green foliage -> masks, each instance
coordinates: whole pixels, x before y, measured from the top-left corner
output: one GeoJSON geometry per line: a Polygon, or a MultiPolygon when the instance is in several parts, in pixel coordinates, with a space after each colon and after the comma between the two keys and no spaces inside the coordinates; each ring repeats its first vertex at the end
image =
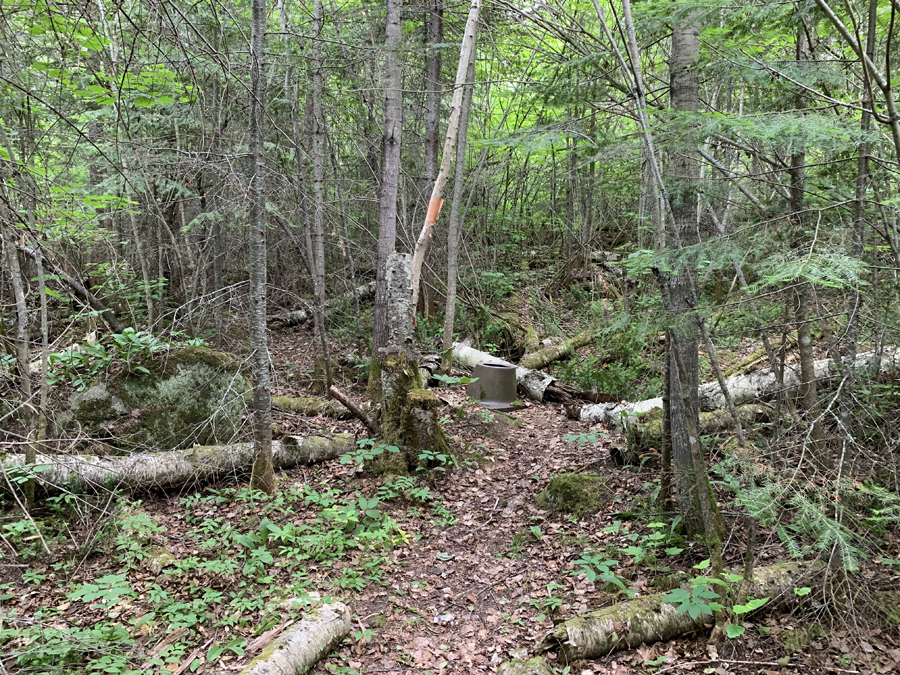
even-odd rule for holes
{"type": "Polygon", "coordinates": [[[371,460],[385,452],[396,453],[400,453],[400,448],[396,446],[378,442],[374,439],[362,439],[357,441],[358,448],[354,451],[350,453],[346,453],[340,457],[340,464],[355,463],[361,465],[366,462],[371,460]]]}

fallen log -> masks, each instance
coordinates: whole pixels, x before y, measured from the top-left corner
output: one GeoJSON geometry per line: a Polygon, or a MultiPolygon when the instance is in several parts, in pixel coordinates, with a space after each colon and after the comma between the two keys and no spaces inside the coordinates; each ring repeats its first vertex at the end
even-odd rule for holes
{"type": "MultiPolygon", "coordinates": [[[[798,388],[802,382],[799,364],[785,364],[782,388],[777,377],[769,368],[759,370],[752,373],[725,378],[725,383],[736,405],[773,398],[780,392],[798,388]]],[[[580,410],[579,418],[586,421],[611,424],[620,428],[627,428],[634,416],[662,407],[662,397],[631,403],[607,403],[585,406],[580,410]]],[[[856,372],[884,375],[895,375],[900,373],[900,348],[891,346],[881,350],[862,353],[857,356],[855,363],[856,372]]],[[[701,411],[712,411],[725,407],[726,402],[718,381],[702,384],[698,389],[701,411]]],[[[841,375],[840,370],[830,358],[813,362],[816,380],[832,379],[841,375]]]]}
{"type": "Polygon", "coordinates": [[[543,368],[556,360],[564,358],[574,353],[577,349],[590,343],[593,337],[593,331],[588,330],[581,333],[570,339],[565,341],[558,345],[552,345],[522,357],[519,362],[520,367],[534,370],[543,368]]]}
{"type": "Polygon", "coordinates": [[[309,397],[298,397],[276,396],[272,398],[272,405],[284,412],[310,416],[323,415],[341,419],[348,419],[353,416],[351,411],[333,401],[324,401],[320,399],[309,397]]]}
{"type": "MultiPolygon", "coordinates": [[[[140,489],[177,487],[193,482],[209,480],[237,472],[249,471],[255,459],[253,443],[237,443],[229,445],[197,446],[180,450],[134,454],[122,457],[83,455],[38,455],[33,469],[39,485],[48,490],[64,489],[75,492],[115,488],[140,489]]],[[[332,459],[352,450],[355,446],[352,434],[336,434],[330,437],[320,436],[288,436],[280,441],[273,441],[273,460],[275,468],[287,469],[299,465],[332,459]]],[[[20,472],[28,467],[23,454],[10,454],[0,459],[0,464],[7,479],[0,482],[0,488],[8,489],[9,472],[20,472]]]]}
{"type": "MultiPolygon", "coordinates": [[[[595,659],[620,649],[633,649],[645,644],[670,640],[706,627],[702,617],[695,621],[686,613],[679,613],[675,604],[661,602],[667,593],[659,593],[630,600],[576,617],[556,626],[537,646],[536,652],[557,651],[561,662],[566,663],[581,659],[595,659]]],[[[747,594],[755,598],[771,598],[763,607],[770,608],[798,601],[794,589],[799,586],[808,585],[825,570],[825,566],[818,562],[810,564],[791,562],[756,569],[747,594]]]]}
{"type": "Polygon", "coordinates": [[[335,601],[310,610],[299,620],[267,646],[260,655],[253,659],[249,665],[240,671],[239,675],[299,675],[308,672],[338,644],[349,633],[351,626],[351,613],[344,603],[335,601]]]}
{"type": "Polygon", "coordinates": [[[478,363],[487,362],[513,366],[516,370],[517,383],[519,391],[529,398],[537,402],[552,402],[570,404],[582,398],[582,393],[574,388],[559,382],[552,377],[541,371],[520,367],[486,353],[475,349],[463,343],[453,343],[453,360],[459,367],[473,370],[478,363]]]}
{"type": "MultiPolygon", "coordinates": [[[[326,309],[332,309],[352,300],[356,297],[359,300],[367,299],[375,294],[375,282],[373,281],[362,285],[353,290],[338,296],[331,298],[325,303],[326,309]]],[[[290,327],[302,324],[312,317],[312,313],[306,310],[300,309],[269,317],[266,323],[278,323],[283,327],[290,327]]]]}
{"type": "MultiPolygon", "coordinates": [[[[625,463],[633,463],[639,453],[646,451],[652,448],[661,449],[662,421],[661,408],[655,415],[653,410],[648,414],[649,418],[642,416],[627,426],[628,451],[630,454],[625,463]]],[[[726,410],[721,409],[716,411],[701,412],[699,416],[699,430],[702,435],[710,435],[734,429],[734,422],[730,413],[726,410]]],[[[745,404],[736,408],[737,412],[742,424],[747,425],[752,425],[762,421],[769,421],[772,411],[766,404],[745,404]]]]}

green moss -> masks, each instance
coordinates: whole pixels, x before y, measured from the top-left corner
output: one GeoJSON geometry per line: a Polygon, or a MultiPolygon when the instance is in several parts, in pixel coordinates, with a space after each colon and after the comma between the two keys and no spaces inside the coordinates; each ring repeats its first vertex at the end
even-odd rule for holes
{"type": "Polygon", "coordinates": [[[598,512],[607,494],[607,479],[598,476],[586,474],[563,474],[553,477],[547,487],[537,497],[538,504],[544,508],[571,514],[580,517],[598,512]]]}
{"type": "Polygon", "coordinates": [[[369,624],[372,628],[377,629],[382,629],[388,626],[388,619],[383,615],[379,614],[374,616],[369,619],[369,624]]]}
{"type": "Polygon", "coordinates": [[[155,354],[135,365],[141,366],[149,370],[151,376],[159,378],[171,378],[179,372],[179,366],[191,366],[202,364],[214,370],[235,373],[249,373],[241,359],[235,355],[227,352],[221,352],[205,346],[187,346],[177,348],[167,352],[155,354]]]}
{"type": "Polygon", "coordinates": [[[276,396],[271,398],[273,405],[283,411],[291,413],[309,416],[322,415],[326,415],[339,418],[345,418],[349,416],[349,412],[342,406],[332,401],[324,401],[320,399],[308,397],[298,397],[276,396]]]}

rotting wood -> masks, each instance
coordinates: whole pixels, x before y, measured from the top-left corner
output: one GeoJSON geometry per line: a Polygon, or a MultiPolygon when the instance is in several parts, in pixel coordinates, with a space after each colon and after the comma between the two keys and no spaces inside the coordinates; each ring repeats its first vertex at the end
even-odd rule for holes
{"type": "Polygon", "coordinates": [[[299,675],[308,672],[338,644],[349,633],[351,626],[351,614],[349,609],[344,603],[335,601],[307,611],[302,618],[285,631],[271,643],[241,671],[239,675],[299,675]]]}
{"type": "Polygon", "coordinates": [[[543,368],[555,361],[569,356],[574,353],[577,349],[590,343],[593,337],[593,331],[589,330],[581,333],[565,341],[558,345],[552,345],[539,350],[530,354],[526,354],[519,362],[519,367],[535,370],[543,368]]]}
{"type": "MultiPolygon", "coordinates": [[[[135,454],[124,457],[105,457],[89,455],[38,455],[35,463],[38,485],[47,490],[63,489],[75,492],[121,488],[134,489],[167,488],[218,478],[233,473],[244,473],[252,467],[255,458],[253,443],[238,443],[229,445],[197,446],[181,450],[135,454]]],[[[355,440],[351,434],[336,434],[332,436],[289,436],[272,444],[274,469],[282,469],[332,459],[353,450],[355,440]]],[[[19,471],[27,466],[23,454],[10,454],[2,459],[4,471],[19,471]]]]}
{"type": "Polygon", "coordinates": [[[350,410],[333,402],[311,397],[299,397],[277,396],[272,398],[272,404],[281,411],[309,416],[323,415],[341,419],[349,419],[354,413],[350,410]]]}
{"type": "Polygon", "coordinates": [[[327,390],[330,395],[344,406],[355,416],[364,423],[367,428],[376,436],[381,436],[381,431],[380,427],[375,420],[369,418],[361,408],[345,394],[338,389],[334,384],[327,390]]]}
{"type": "MultiPolygon", "coordinates": [[[[630,600],[576,617],[556,626],[536,648],[535,652],[557,651],[563,664],[580,659],[595,659],[621,649],[633,649],[642,645],[669,640],[705,628],[703,620],[695,621],[686,613],[679,613],[675,604],[661,602],[667,593],[659,593],[630,600]]],[[[807,563],[789,562],[756,569],[749,593],[753,597],[771,599],[763,607],[767,609],[795,602],[799,599],[793,591],[799,585],[809,585],[824,572],[825,566],[822,562],[807,563]]]]}

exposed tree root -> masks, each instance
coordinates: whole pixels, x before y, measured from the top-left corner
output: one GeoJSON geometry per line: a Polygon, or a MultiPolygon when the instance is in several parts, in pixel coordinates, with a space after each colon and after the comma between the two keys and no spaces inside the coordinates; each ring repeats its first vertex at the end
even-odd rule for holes
{"type": "MultiPolygon", "coordinates": [[[[106,457],[87,455],[38,455],[34,467],[38,484],[48,490],[67,490],[76,492],[116,488],[141,489],[173,487],[216,478],[236,472],[244,473],[252,467],[255,457],[253,443],[239,443],[230,445],[196,446],[188,449],[136,454],[123,457],[106,457]]],[[[330,437],[318,436],[301,437],[292,436],[273,442],[273,460],[275,468],[287,468],[334,458],[354,449],[354,437],[349,434],[336,434],[330,437]]],[[[0,488],[9,490],[9,472],[18,472],[27,466],[23,454],[11,454],[2,459],[2,466],[6,479],[0,481],[0,488]]]]}

